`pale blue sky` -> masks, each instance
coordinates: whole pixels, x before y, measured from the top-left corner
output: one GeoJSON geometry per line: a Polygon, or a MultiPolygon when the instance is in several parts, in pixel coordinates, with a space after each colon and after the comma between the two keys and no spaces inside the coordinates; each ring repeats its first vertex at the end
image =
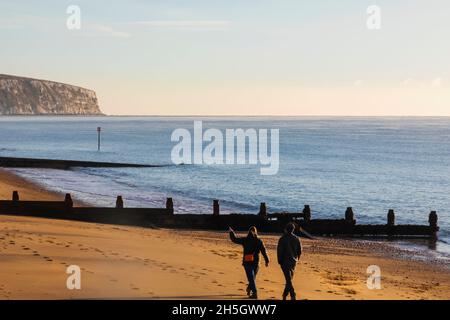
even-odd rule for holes
{"type": "Polygon", "coordinates": [[[266,114],[419,115],[450,115],[450,2],[445,0],[426,0],[369,1],[361,0],[327,1],[271,0],[213,1],[4,1],[0,0],[0,73],[49,79],[87,87],[97,91],[102,109],[108,114],[266,114]],[[82,30],[67,30],[66,25],[68,5],[78,5],[81,9],[82,30]],[[381,30],[367,30],[367,7],[374,3],[381,8],[381,30]]]}

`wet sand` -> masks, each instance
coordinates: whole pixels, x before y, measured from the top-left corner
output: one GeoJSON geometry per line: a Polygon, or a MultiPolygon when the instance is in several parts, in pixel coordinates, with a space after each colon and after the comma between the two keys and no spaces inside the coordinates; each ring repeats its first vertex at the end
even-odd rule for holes
{"type": "MultiPolygon", "coordinates": [[[[157,229],[151,229],[25,217],[0,216],[0,299],[78,299],[82,298],[167,299],[244,299],[246,282],[241,262],[241,248],[228,240],[228,233],[221,232],[157,229]],[[67,275],[66,270],[69,265],[78,265],[81,269],[81,290],[69,290],[66,286],[67,275]]],[[[413,261],[404,257],[404,251],[377,242],[320,238],[316,240],[303,239],[304,253],[298,267],[294,282],[299,299],[450,299],[450,272],[439,264],[413,261]],[[365,271],[369,265],[378,265],[381,269],[381,289],[368,289],[366,283],[368,275],[365,271]]],[[[279,299],[283,288],[283,276],[276,262],[275,250],[278,236],[262,234],[272,261],[268,268],[261,265],[257,280],[260,299],[279,299]]],[[[22,199],[61,199],[62,195],[40,189],[32,183],[0,169],[0,199],[10,198],[12,190],[19,190],[22,199]]]]}

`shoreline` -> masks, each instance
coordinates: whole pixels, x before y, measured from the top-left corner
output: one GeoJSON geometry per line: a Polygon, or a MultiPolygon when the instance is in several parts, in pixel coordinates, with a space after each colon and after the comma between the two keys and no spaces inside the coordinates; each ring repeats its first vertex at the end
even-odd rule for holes
{"type": "MultiPolygon", "coordinates": [[[[0,216],[0,258],[2,265],[0,272],[0,299],[140,298],[145,299],[245,299],[244,287],[245,279],[240,262],[241,248],[230,243],[226,232],[142,228],[70,221],[11,216],[0,216]],[[67,265],[79,264],[83,271],[83,290],[68,290],[64,287],[67,265]]],[[[443,266],[433,261],[424,262],[405,257],[406,251],[388,244],[367,240],[324,238],[312,240],[302,238],[305,253],[299,264],[295,282],[300,299],[450,299],[450,271],[443,266]],[[382,290],[369,290],[366,285],[368,275],[366,270],[369,265],[379,265],[382,272],[382,290]]],[[[0,168],[0,197],[9,199],[13,189],[19,191],[23,199],[34,200],[39,199],[60,200],[63,194],[45,190],[37,184],[0,168]]],[[[282,275],[276,263],[276,246],[278,235],[262,234],[272,260],[269,269],[261,266],[257,281],[262,299],[279,299],[283,285],[282,275]]]]}
{"type": "MultiPolygon", "coordinates": [[[[327,239],[373,243],[386,247],[388,251],[395,252],[398,256],[403,255],[405,260],[416,261],[432,264],[438,264],[445,260],[449,260],[450,258],[447,252],[443,252],[436,250],[436,243],[427,239],[413,238],[398,238],[390,240],[384,237],[360,237],[354,238],[346,236],[335,236],[331,237],[321,237],[327,239]],[[405,256],[405,252],[412,252],[412,255],[405,256]],[[431,254],[436,252],[438,256],[431,254]]],[[[10,199],[12,191],[8,194],[4,189],[5,185],[12,190],[18,190],[20,194],[26,197],[21,200],[49,200],[60,201],[64,199],[66,193],[50,189],[46,186],[10,170],[15,168],[4,168],[0,167],[0,199],[10,199]],[[19,190],[23,189],[23,193],[19,190]]],[[[86,207],[95,206],[96,203],[84,200],[82,201],[72,195],[74,205],[81,207],[86,207]]],[[[271,231],[265,233],[271,235],[271,231]]],[[[450,271],[450,264],[447,269],[450,271]]]]}
{"type": "MultiPolygon", "coordinates": [[[[353,238],[350,236],[340,235],[334,235],[332,239],[338,239],[354,241],[371,242],[377,243],[392,249],[401,249],[401,253],[409,252],[407,258],[413,261],[418,261],[433,264],[445,263],[450,262],[450,252],[447,246],[447,242],[441,241],[439,237],[437,242],[434,242],[429,239],[423,238],[407,237],[409,236],[401,237],[401,236],[390,239],[384,237],[368,236],[364,237],[362,236],[353,238]]],[[[65,192],[51,191],[59,189],[54,189],[50,186],[43,183],[36,182],[36,179],[28,178],[27,176],[15,171],[14,168],[0,168],[4,172],[21,180],[23,184],[30,184],[30,186],[34,186],[31,190],[38,188],[46,191],[53,195],[56,195],[56,198],[43,200],[57,200],[61,201],[65,197],[65,192]]],[[[114,205],[115,198],[105,205],[85,198],[82,200],[77,199],[77,195],[72,193],[72,197],[76,206],[82,207],[101,206],[109,207],[114,205]]],[[[38,197],[30,200],[42,200],[42,198],[38,197]]],[[[191,211],[182,213],[203,213],[191,211]]],[[[9,195],[3,199],[11,199],[9,195]]],[[[165,228],[172,228],[169,225],[165,228]]],[[[36,170],[38,168],[30,168],[36,170]]],[[[119,192],[116,194],[123,194],[119,192]]],[[[140,207],[138,204],[136,207],[140,207]]]]}
{"type": "Polygon", "coordinates": [[[20,195],[23,195],[25,200],[46,200],[50,201],[55,200],[60,200],[64,198],[64,194],[58,192],[45,189],[42,186],[35,182],[20,176],[4,168],[0,168],[0,199],[11,199],[12,195],[12,191],[18,191],[20,195]]]}
{"type": "MultiPolygon", "coordinates": [[[[334,236],[332,237],[322,237],[326,239],[332,239],[363,242],[375,243],[385,247],[399,255],[405,255],[406,252],[414,252],[405,258],[414,261],[418,261],[433,264],[440,263],[444,260],[450,260],[450,255],[444,251],[438,251],[436,248],[436,243],[428,239],[400,237],[392,240],[382,237],[358,237],[354,238],[347,236],[334,236]],[[437,253],[437,256],[431,253],[437,253]]],[[[65,192],[60,192],[50,189],[46,186],[30,179],[11,170],[12,168],[4,168],[0,167],[0,199],[10,199],[12,191],[10,193],[4,192],[4,184],[6,183],[7,187],[15,190],[19,190],[19,194],[25,194],[25,198],[20,198],[24,200],[52,200],[59,201],[63,200],[65,196],[65,192]],[[24,192],[20,192],[21,187],[24,192]]],[[[75,205],[81,207],[88,207],[97,205],[93,202],[82,200],[77,199],[72,193],[72,197],[75,205]]],[[[270,231],[265,234],[272,234],[270,231]]],[[[448,268],[450,271],[450,264],[448,268]]]]}
{"type": "MultiPolygon", "coordinates": [[[[31,180],[21,176],[4,168],[0,168],[0,199],[11,200],[13,191],[18,191],[22,200],[32,200],[55,201],[61,201],[65,198],[65,193],[55,191],[47,189],[40,184],[31,180]]],[[[74,204],[80,206],[84,206],[88,203],[74,199],[74,204]]]]}

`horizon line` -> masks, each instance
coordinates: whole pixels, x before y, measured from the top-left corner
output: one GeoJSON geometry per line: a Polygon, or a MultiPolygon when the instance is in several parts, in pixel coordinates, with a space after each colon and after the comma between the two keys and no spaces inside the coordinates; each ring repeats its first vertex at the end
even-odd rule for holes
{"type": "Polygon", "coordinates": [[[450,115],[335,115],[331,114],[327,115],[210,115],[206,114],[184,115],[183,114],[177,115],[145,114],[107,114],[102,114],[8,114],[0,115],[0,117],[70,117],[184,117],[188,118],[199,117],[235,117],[233,118],[242,117],[261,117],[283,117],[287,118],[304,117],[319,118],[317,117],[354,118],[450,118],[450,115]]]}

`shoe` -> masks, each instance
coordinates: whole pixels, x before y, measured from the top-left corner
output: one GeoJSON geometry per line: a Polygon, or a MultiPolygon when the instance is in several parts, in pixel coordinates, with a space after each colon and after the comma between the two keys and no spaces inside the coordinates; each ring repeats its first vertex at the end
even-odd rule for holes
{"type": "Polygon", "coordinates": [[[250,296],[251,295],[251,291],[249,286],[247,286],[246,290],[247,296],[250,296]]]}
{"type": "Polygon", "coordinates": [[[296,295],[294,294],[295,295],[291,295],[291,300],[296,300],[296,295]]]}
{"type": "Polygon", "coordinates": [[[249,297],[249,299],[258,299],[257,293],[252,293],[249,297]]]}
{"type": "Polygon", "coordinates": [[[287,299],[287,295],[289,294],[283,293],[282,298],[283,302],[284,301],[287,299]]]}

